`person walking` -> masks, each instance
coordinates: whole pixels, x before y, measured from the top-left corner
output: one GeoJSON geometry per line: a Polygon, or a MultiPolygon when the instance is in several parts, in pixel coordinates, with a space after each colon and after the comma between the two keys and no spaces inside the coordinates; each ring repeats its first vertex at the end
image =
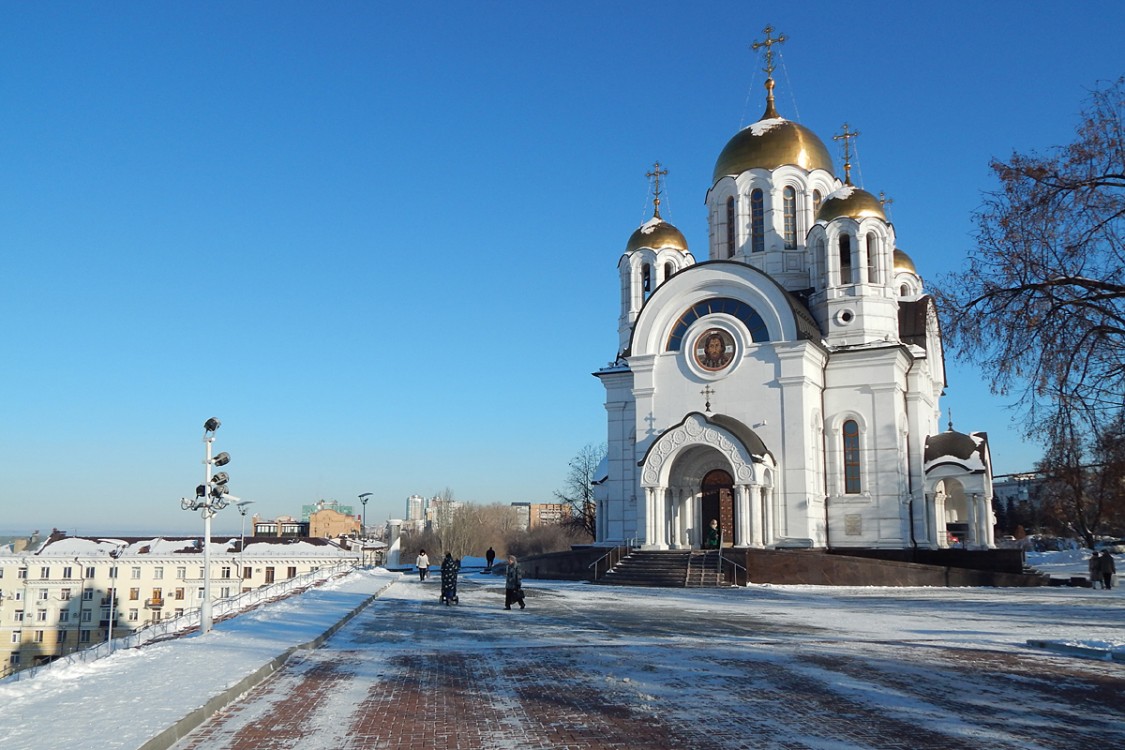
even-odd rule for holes
{"type": "Polygon", "coordinates": [[[720,549],[721,533],[718,520],[714,519],[710,522],[710,526],[705,533],[703,544],[703,549],[720,549]]]}
{"type": "Polygon", "coordinates": [[[430,564],[429,559],[424,549],[420,549],[419,554],[416,559],[416,566],[417,566],[421,582],[424,582],[427,576],[428,570],[430,564]]]}
{"type": "Polygon", "coordinates": [[[1102,584],[1101,563],[1101,557],[1099,552],[1093,551],[1088,562],[1088,567],[1090,586],[1093,589],[1100,588],[1102,584]]]}
{"type": "Polygon", "coordinates": [[[513,555],[509,555],[507,559],[507,564],[505,590],[505,609],[510,611],[512,603],[518,603],[521,610],[525,608],[524,595],[522,588],[522,572],[518,563],[517,558],[513,555]]]}
{"type": "Polygon", "coordinates": [[[1115,566],[1115,562],[1111,554],[1108,550],[1102,550],[1099,565],[1103,583],[1103,588],[1108,590],[1112,588],[1114,575],[1116,571],[1115,566]]]}
{"type": "Polygon", "coordinates": [[[460,561],[453,559],[451,552],[446,552],[441,567],[441,592],[440,601],[447,605],[459,603],[457,592],[457,579],[460,566],[460,561]]]}
{"type": "Polygon", "coordinates": [[[486,553],[486,572],[490,572],[492,571],[496,555],[495,550],[490,546],[486,553]]]}

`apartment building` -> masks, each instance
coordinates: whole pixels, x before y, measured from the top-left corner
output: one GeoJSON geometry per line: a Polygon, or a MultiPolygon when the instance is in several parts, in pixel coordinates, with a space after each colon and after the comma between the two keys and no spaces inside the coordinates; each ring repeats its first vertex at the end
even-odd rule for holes
{"type": "MultiPolygon", "coordinates": [[[[58,531],[37,547],[17,553],[0,554],[0,676],[55,658],[200,607],[204,594],[203,541],[197,537],[70,537],[58,531]]],[[[344,562],[361,563],[361,550],[346,550],[330,540],[319,538],[246,537],[244,550],[239,537],[214,536],[210,549],[210,589],[213,602],[249,590],[344,562]]]]}

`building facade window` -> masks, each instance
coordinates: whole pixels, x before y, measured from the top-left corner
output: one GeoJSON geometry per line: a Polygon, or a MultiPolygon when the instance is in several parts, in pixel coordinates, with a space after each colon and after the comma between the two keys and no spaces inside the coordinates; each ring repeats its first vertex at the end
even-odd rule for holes
{"type": "Polygon", "coordinates": [[[141,568],[138,566],[133,566],[131,569],[131,578],[134,580],[139,580],[141,577],[141,568]]]}
{"type": "Polygon", "coordinates": [[[41,567],[40,572],[40,579],[50,579],[50,567],[41,567]]]}
{"type": "Polygon", "coordinates": [[[94,589],[84,589],[82,593],[82,601],[92,601],[94,597],[94,589]]]}
{"type": "Polygon", "coordinates": [[[92,621],[92,610],[84,609],[81,614],[81,622],[88,622],[92,621]]]}
{"type": "Polygon", "coordinates": [[[81,643],[90,643],[92,630],[85,629],[80,632],[80,637],[79,639],[81,643]]]}
{"type": "Polygon", "coordinates": [[[73,569],[70,565],[63,568],[63,579],[69,579],[73,577],[73,569]]]}
{"type": "Polygon", "coordinates": [[[62,601],[69,601],[72,596],[72,590],[69,588],[64,588],[60,590],[60,597],[62,601]]]}
{"type": "Polygon", "coordinates": [[[222,566],[221,573],[220,577],[224,579],[230,579],[232,576],[232,570],[230,566],[222,566]]]}
{"type": "Polygon", "coordinates": [[[726,257],[731,258],[735,256],[736,252],[736,226],[735,201],[734,197],[728,197],[726,204],[726,257]]]}
{"type": "Polygon", "coordinates": [[[28,577],[28,573],[27,568],[19,568],[17,574],[17,579],[25,579],[28,577]]]}
{"type": "Polygon", "coordinates": [[[785,249],[795,249],[797,245],[796,208],[796,190],[791,186],[786,186],[783,191],[783,225],[784,245],[785,249]]]}
{"type": "Polygon", "coordinates": [[[274,583],[275,579],[275,571],[274,567],[270,566],[265,568],[265,583],[270,584],[274,583]]]}
{"type": "Polygon", "coordinates": [[[761,189],[756,189],[751,192],[750,201],[750,207],[751,221],[750,225],[751,239],[751,248],[752,252],[764,252],[764,204],[763,193],[761,189]]]}
{"type": "Polygon", "coordinates": [[[842,234],[839,239],[840,280],[840,284],[852,284],[852,256],[850,236],[846,234],[842,234]]]}
{"type": "Polygon", "coordinates": [[[866,242],[868,277],[868,283],[873,284],[880,284],[880,278],[877,254],[877,243],[874,234],[866,234],[866,242]]]}
{"type": "Polygon", "coordinates": [[[154,568],[153,575],[154,580],[162,580],[163,578],[164,569],[161,565],[154,568]]]}
{"type": "Polygon", "coordinates": [[[177,600],[185,600],[185,589],[182,587],[176,587],[174,594],[174,598],[177,600]]]}
{"type": "Polygon", "coordinates": [[[128,610],[128,621],[133,622],[139,621],[139,610],[134,608],[128,610]]]}
{"type": "Polygon", "coordinates": [[[95,578],[95,569],[92,565],[85,568],[85,578],[95,578]]]}
{"type": "Polygon", "coordinates": [[[12,630],[11,643],[17,644],[22,642],[22,631],[18,630],[12,630]]]}
{"type": "Polygon", "coordinates": [[[845,494],[858,494],[862,491],[859,434],[858,423],[854,420],[848,420],[844,422],[842,431],[844,466],[844,488],[845,494]]]}
{"type": "Polygon", "coordinates": [[[62,609],[59,614],[59,623],[65,623],[69,622],[70,618],[70,611],[66,609],[62,609]]]}
{"type": "Polygon", "coordinates": [[[140,587],[133,587],[135,588],[130,588],[129,599],[133,601],[136,601],[140,599],[140,587]]]}
{"type": "Polygon", "coordinates": [[[297,570],[296,566],[289,566],[287,570],[287,577],[291,579],[297,577],[297,570]]]}

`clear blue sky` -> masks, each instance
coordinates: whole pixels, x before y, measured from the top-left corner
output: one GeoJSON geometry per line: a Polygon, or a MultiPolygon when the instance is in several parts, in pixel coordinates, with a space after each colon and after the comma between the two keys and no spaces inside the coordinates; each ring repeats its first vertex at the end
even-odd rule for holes
{"type": "MultiPolygon", "coordinates": [[[[658,159],[669,168],[664,215],[684,232],[700,260],[707,256],[704,199],[716,157],[730,136],[762,113],[762,63],[747,49],[768,23],[788,36],[778,72],[778,109],[830,141],[845,120],[859,130],[857,183],[888,195],[899,241],[928,283],[961,264],[971,243],[971,213],[992,183],[989,157],[1068,142],[1087,89],[1124,71],[1125,3],[967,2],[904,7],[891,3],[609,3],[0,3],[0,337],[0,532],[199,532],[199,516],[178,507],[202,477],[202,421],[213,415],[224,421],[215,448],[231,452],[231,487],[264,515],[298,514],[302,504],[372,492],[369,521],[402,514],[407,496],[452,489],[456,498],[480,502],[545,501],[562,485],[568,462],[583,445],[605,441],[603,390],[591,373],[614,357],[618,308],[617,261],[631,232],[649,215],[645,171],[658,159]]],[[[957,429],[989,432],[997,473],[1028,469],[1040,451],[1021,442],[1002,403],[975,372],[951,362],[947,398],[957,429]]],[[[227,509],[214,528],[238,530],[238,514],[227,509]]]]}

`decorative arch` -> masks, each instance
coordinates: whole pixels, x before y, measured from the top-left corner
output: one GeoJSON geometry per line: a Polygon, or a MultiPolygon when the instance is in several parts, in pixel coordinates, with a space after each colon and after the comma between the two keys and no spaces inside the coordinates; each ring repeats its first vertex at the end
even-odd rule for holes
{"type": "Polygon", "coordinates": [[[684,337],[691,325],[704,316],[714,314],[726,314],[739,320],[747,327],[754,342],[770,341],[769,333],[763,318],[754,308],[744,301],[726,297],[714,297],[697,302],[687,309],[674,323],[668,337],[665,350],[670,352],[681,351],[684,337]]]}

